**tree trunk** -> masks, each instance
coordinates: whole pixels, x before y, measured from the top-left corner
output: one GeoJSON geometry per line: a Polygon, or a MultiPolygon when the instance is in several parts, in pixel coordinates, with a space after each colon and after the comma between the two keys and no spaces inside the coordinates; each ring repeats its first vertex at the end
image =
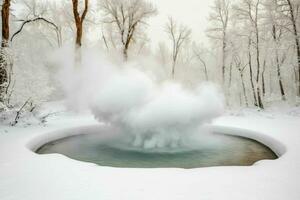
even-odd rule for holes
{"type": "Polygon", "coordinates": [[[76,21],[76,30],[77,28],[76,33],[76,45],[77,47],[81,47],[82,43],[82,23],[80,22],[77,23],[76,21]]]}
{"type": "Polygon", "coordinates": [[[241,81],[242,83],[243,93],[245,101],[246,106],[248,107],[249,105],[248,106],[248,101],[246,93],[246,89],[243,76],[243,72],[240,72],[241,81]]]}
{"type": "Polygon", "coordinates": [[[258,87],[257,86],[257,90],[258,104],[259,108],[264,109],[264,107],[261,96],[260,92],[260,88],[258,87]]]}
{"type": "Polygon", "coordinates": [[[283,85],[281,73],[280,66],[279,58],[278,57],[278,53],[276,49],[276,58],[277,70],[277,74],[279,85],[281,96],[283,98],[281,99],[285,101],[286,100],[285,93],[283,85]]]}
{"type": "Polygon", "coordinates": [[[209,79],[208,75],[207,66],[204,60],[199,56],[197,56],[200,61],[202,64],[204,68],[205,78],[207,82],[209,79]]]}
{"type": "Polygon", "coordinates": [[[265,84],[265,80],[264,73],[262,73],[262,88],[263,96],[267,95],[266,94],[265,84]]]}
{"type": "Polygon", "coordinates": [[[259,88],[260,78],[260,66],[261,68],[260,61],[260,56],[259,43],[260,45],[259,40],[259,35],[257,22],[256,21],[255,26],[256,34],[255,32],[256,38],[256,57],[257,67],[256,82],[257,98],[258,102],[258,106],[263,109],[264,108],[261,96],[260,87],[259,88]]]}
{"type": "Polygon", "coordinates": [[[123,51],[123,57],[126,62],[128,59],[128,47],[124,46],[123,51]]]}
{"type": "Polygon", "coordinates": [[[298,66],[298,84],[297,82],[298,88],[298,97],[300,97],[300,43],[298,38],[298,34],[295,32],[296,43],[297,53],[297,58],[298,64],[297,62],[298,66]]]}
{"type": "Polygon", "coordinates": [[[264,98],[266,93],[265,80],[265,76],[266,64],[266,60],[264,60],[263,69],[261,77],[262,79],[262,88],[263,96],[264,98]]]}
{"type": "Polygon", "coordinates": [[[77,48],[81,47],[82,43],[83,22],[86,16],[88,9],[88,0],[84,0],[84,10],[81,16],[80,15],[78,11],[78,0],[72,0],[73,8],[73,13],[75,21],[76,29],[76,41],[75,43],[77,48]]]}
{"type": "Polygon", "coordinates": [[[9,18],[10,12],[9,14],[10,6],[10,0],[4,0],[1,13],[2,15],[2,40],[1,44],[0,61],[0,101],[3,105],[5,101],[5,97],[7,90],[9,80],[8,72],[9,64],[7,52],[6,53],[5,48],[9,46],[8,44],[9,40],[9,18]]]}
{"type": "Polygon", "coordinates": [[[282,81],[281,71],[280,67],[280,63],[279,59],[277,42],[276,29],[275,25],[273,25],[273,37],[276,47],[275,51],[277,71],[277,75],[280,91],[282,100],[286,100],[285,93],[282,81]]]}
{"type": "Polygon", "coordinates": [[[173,60],[172,67],[172,78],[175,79],[175,70],[176,62],[177,61],[173,60]]]}
{"type": "Polygon", "coordinates": [[[228,84],[230,89],[232,82],[232,64],[233,66],[232,60],[229,67],[229,83],[228,84]]]}
{"type": "Polygon", "coordinates": [[[205,63],[204,68],[206,81],[210,80],[209,79],[208,76],[207,67],[205,63]]]}
{"type": "Polygon", "coordinates": [[[10,6],[10,0],[4,0],[2,7],[2,13],[1,11],[2,17],[2,42],[1,46],[4,47],[8,47],[9,35],[9,16],[10,16],[9,12],[10,6]]]}
{"type": "Polygon", "coordinates": [[[225,77],[226,63],[225,65],[226,59],[226,40],[225,42],[226,38],[226,34],[224,30],[223,34],[222,49],[222,79],[223,87],[225,87],[225,77]]]}
{"type": "Polygon", "coordinates": [[[248,61],[249,69],[250,81],[253,95],[254,101],[254,105],[256,106],[258,105],[255,89],[253,79],[252,61],[251,50],[251,39],[249,36],[248,45],[248,61]]]}

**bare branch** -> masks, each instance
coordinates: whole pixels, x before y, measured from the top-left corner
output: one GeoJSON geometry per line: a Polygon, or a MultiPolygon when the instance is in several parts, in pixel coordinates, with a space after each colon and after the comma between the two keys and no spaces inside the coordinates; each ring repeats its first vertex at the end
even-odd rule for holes
{"type": "Polygon", "coordinates": [[[54,23],[42,17],[38,17],[34,19],[24,20],[22,20],[23,22],[21,26],[18,31],[15,32],[12,36],[10,40],[12,42],[15,37],[20,33],[21,33],[25,25],[30,23],[38,21],[42,21],[45,22],[51,26],[57,31],[59,31],[59,30],[58,26],[54,23]]]}

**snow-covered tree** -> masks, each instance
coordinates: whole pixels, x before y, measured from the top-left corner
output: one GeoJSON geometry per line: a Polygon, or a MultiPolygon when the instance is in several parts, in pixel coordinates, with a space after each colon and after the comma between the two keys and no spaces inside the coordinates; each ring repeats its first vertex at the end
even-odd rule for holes
{"type": "Polygon", "coordinates": [[[188,41],[189,41],[191,35],[191,31],[188,27],[181,24],[178,24],[173,18],[169,18],[169,20],[166,26],[166,33],[167,33],[169,37],[171,42],[172,62],[172,70],[171,74],[173,79],[175,76],[175,69],[177,62],[179,56],[182,51],[183,45],[188,41]]]}
{"type": "Polygon", "coordinates": [[[299,27],[299,21],[300,9],[300,2],[297,0],[273,0],[276,2],[277,6],[277,10],[281,13],[284,18],[288,19],[290,23],[289,22],[285,28],[287,29],[291,32],[294,38],[296,55],[296,67],[298,72],[297,73],[296,81],[297,87],[297,94],[299,98],[300,96],[300,41],[299,36],[300,38],[299,27]]]}
{"type": "Polygon", "coordinates": [[[225,83],[226,61],[227,42],[227,34],[229,26],[230,14],[230,1],[228,0],[215,0],[212,9],[210,13],[209,20],[211,24],[210,26],[211,26],[207,31],[209,37],[221,43],[221,51],[222,57],[221,62],[222,76],[222,80],[223,86],[225,83]]]}
{"type": "MultiPolygon", "coordinates": [[[[262,7],[262,3],[261,0],[241,0],[241,2],[240,2],[234,6],[234,8],[236,12],[236,16],[241,20],[243,24],[249,26],[249,27],[248,31],[252,34],[250,34],[249,43],[249,48],[253,47],[255,49],[255,53],[256,73],[254,74],[255,82],[255,91],[256,93],[255,104],[261,108],[264,108],[263,104],[261,88],[261,74],[262,70],[261,59],[261,52],[260,50],[261,46],[260,41],[261,43],[260,33],[261,33],[259,28],[261,20],[261,15],[260,17],[262,7]]],[[[249,66],[252,70],[252,62],[250,58],[249,59],[249,66]]],[[[250,78],[252,79],[252,74],[250,78]]],[[[250,53],[249,56],[251,57],[250,53]]]]}
{"type": "MultiPolygon", "coordinates": [[[[116,43],[120,43],[124,59],[127,60],[128,56],[128,51],[131,45],[140,37],[142,30],[142,25],[145,25],[148,18],[156,14],[156,8],[150,3],[146,1],[142,0],[101,0],[99,7],[103,16],[103,22],[106,28],[110,31],[109,35],[111,36],[113,31],[118,38],[118,41],[116,43]]],[[[115,44],[114,40],[113,44],[115,44]]]]}

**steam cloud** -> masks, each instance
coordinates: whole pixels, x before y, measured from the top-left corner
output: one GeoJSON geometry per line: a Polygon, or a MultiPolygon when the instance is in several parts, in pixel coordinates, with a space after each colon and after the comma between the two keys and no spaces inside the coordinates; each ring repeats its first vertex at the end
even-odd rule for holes
{"type": "MultiPolygon", "coordinates": [[[[82,60],[82,66],[74,68],[74,63],[69,61],[75,59],[66,59],[66,53],[60,61],[65,67],[61,74],[64,88],[69,105],[74,108],[89,108],[95,117],[101,122],[120,128],[122,132],[126,133],[128,142],[135,146],[149,149],[154,148],[170,147],[174,148],[179,146],[187,144],[195,138],[193,137],[206,133],[205,125],[223,112],[223,97],[212,84],[203,84],[198,86],[193,89],[187,89],[177,83],[170,81],[158,82],[153,77],[140,70],[138,64],[130,64],[119,66],[114,65],[108,62],[103,59],[99,59],[99,52],[83,51],[82,60]]],[[[72,58],[73,55],[68,55],[72,58]]]]}

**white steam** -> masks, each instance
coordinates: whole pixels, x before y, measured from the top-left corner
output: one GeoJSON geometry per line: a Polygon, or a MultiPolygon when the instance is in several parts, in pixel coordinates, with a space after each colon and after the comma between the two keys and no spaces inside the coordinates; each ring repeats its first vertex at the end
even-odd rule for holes
{"type": "MultiPolygon", "coordinates": [[[[140,68],[138,64],[130,64],[119,66],[114,65],[108,62],[103,59],[99,59],[99,53],[88,52],[84,51],[82,57],[82,66],[75,68],[72,62],[63,62],[64,68],[62,75],[62,79],[64,88],[69,104],[74,108],[89,108],[98,120],[119,128],[126,134],[128,142],[135,146],[147,148],[177,147],[189,143],[196,136],[206,133],[205,125],[223,112],[223,97],[212,84],[207,83],[191,89],[187,89],[177,83],[171,81],[159,82],[155,81],[152,77],[137,69],[140,68]]],[[[66,60],[66,53],[65,55],[63,60],[66,60]]],[[[72,56],[68,59],[73,60],[72,56]]]]}

